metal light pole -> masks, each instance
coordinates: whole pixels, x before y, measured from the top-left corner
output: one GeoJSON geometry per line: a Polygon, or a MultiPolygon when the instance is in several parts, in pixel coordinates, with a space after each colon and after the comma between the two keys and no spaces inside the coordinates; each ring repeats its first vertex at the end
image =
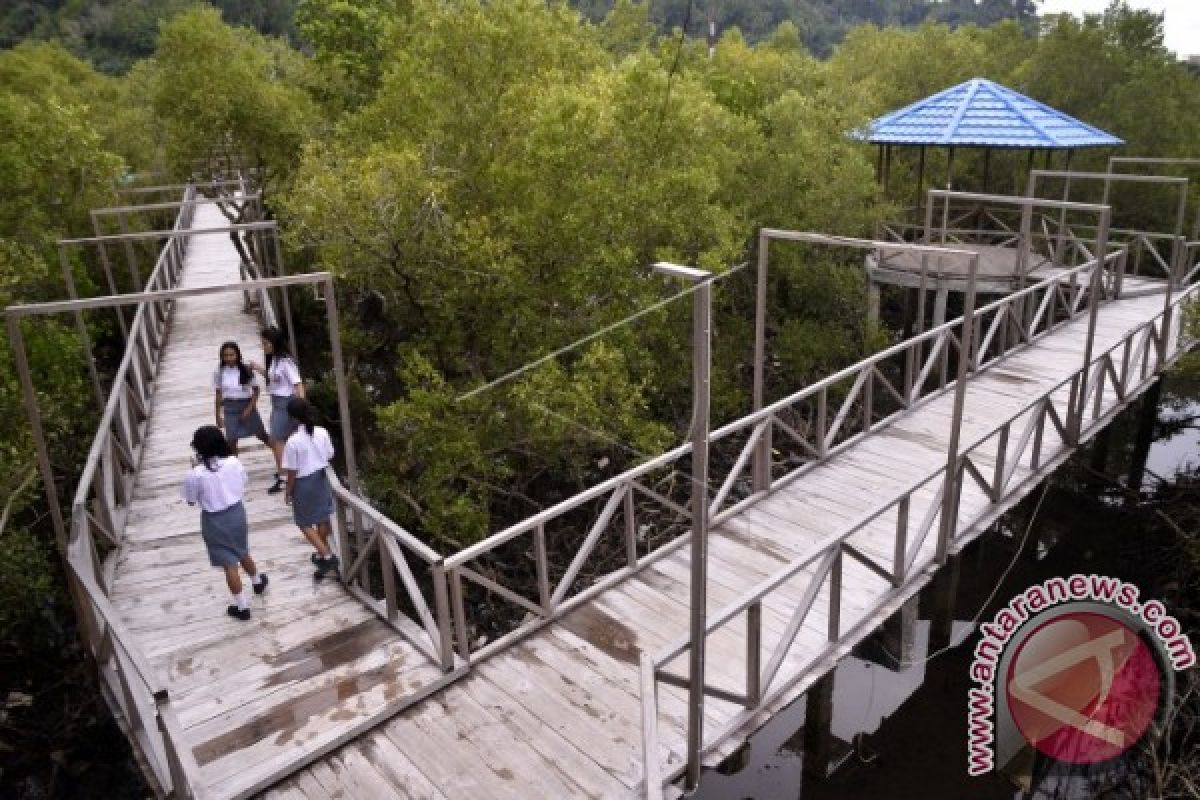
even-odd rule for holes
{"type": "Polygon", "coordinates": [[[958,453],[968,376],[974,342],[976,287],[979,259],[976,253],[969,261],[967,291],[965,295],[950,436],[947,451],[947,461],[942,503],[940,532],[936,547],[936,560],[939,566],[945,565],[957,526],[958,498],[961,490],[958,453]]]}
{"type": "MultiPolygon", "coordinates": [[[[759,231],[757,261],[754,352],[753,357],[753,368],[752,411],[757,412],[763,407],[765,399],[765,336],[769,248],[771,238],[766,228],[759,231]]],[[[767,425],[754,452],[752,470],[753,491],[758,492],[767,491],[770,481],[771,425],[767,425]]]]}
{"type": "Polygon", "coordinates": [[[694,268],[661,262],[652,266],[655,272],[688,281],[697,286],[693,296],[693,413],[689,435],[692,442],[692,477],[691,500],[692,512],[690,598],[690,647],[688,699],[686,789],[689,793],[698,787],[701,769],[700,754],[703,742],[703,728],[706,622],[707,545],[709,508],[708,485],[708,450],[710,383],[711,291],[712,273],[694,268]]]}

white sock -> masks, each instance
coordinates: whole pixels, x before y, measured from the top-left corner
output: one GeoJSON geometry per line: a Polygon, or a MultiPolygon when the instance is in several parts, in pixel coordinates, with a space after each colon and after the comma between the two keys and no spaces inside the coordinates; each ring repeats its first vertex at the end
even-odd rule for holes
{"type": "Polygon", "coordinates": [[[235,595],[235,601],[239,610],[248,610],[250,603],[250,593],[248,589],[244,588],[239,594],[235,595]]]}
{"type": "Polygon", "coordinates": [[[250,575],[250,579],[253,585],[259,585],[262,580],[262,572],[257,572],[250,575]]]}

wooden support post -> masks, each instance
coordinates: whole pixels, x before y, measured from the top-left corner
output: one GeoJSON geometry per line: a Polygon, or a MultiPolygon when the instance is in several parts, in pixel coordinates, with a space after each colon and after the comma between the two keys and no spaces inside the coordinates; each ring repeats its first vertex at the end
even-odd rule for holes
{"type": "Polygon", "coordinates": [[[938,288],[935,292],[932,327],[935,328],[943,324],[946,320],[948,297],[949,290],[945,288],[938,288]]]}
{"type": "Polygon", "coordinates": [[[353,493],[362,494],[359,482],[350,412],[347,382],[341,344],[338,312],[332,276],[323,281],[327,318],[327,324],[330,336],[334,374],[337,391],[348,483],[353,493]]]}
{"type": "MultiPolygon", "coordinates": [[[[77,309],[73,313],[83,352],[83,357],[91,379],[99,413],[103,414],[106,403],[105,392],[96,366],[89,333],[82,312],[77,309]]],[[[66,287],[71,300],[77,300],[78,296],[71,266],[64,245],[59,244],[58,248],[60,263],[66,287]]]]}
{"type": "Polygon", "coordinates": [[[868,323],[872,325],[877,324],[880,318],[881,296],[881,285],[868,277],[867,280],[867,293],[866,314],[868,323]]]}
{"type": "Polygon", "coordinates": [[[916,183],[916,207],[919,212],[923,204],[923,188],[926,154],[926,145],[921,145],[919,149],[919,158],[916,183]]]}
{"type": "Polygon", "coordinates": [[[10,342],[13,351],[26,412],[33,434],[37,459],[56,536],[56,543],[60,553],[65,557],[67,544],[67,531],[61,508],[36,394],[34,389],[23,336],[20,327],[20,318],[14,314],[8,314],[6,319],[10,342]]]}

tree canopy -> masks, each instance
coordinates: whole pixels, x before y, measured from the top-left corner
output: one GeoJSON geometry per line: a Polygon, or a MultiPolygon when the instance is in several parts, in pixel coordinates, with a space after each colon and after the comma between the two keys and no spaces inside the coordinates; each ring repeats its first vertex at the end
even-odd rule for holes
{"type": "MultiPolygon", "coordinates": [[[[113,204],[115,185],[147,171],[167,182],[206,176],[217,164],[257,168],[265,184],[266,212],[280,223],[289,270],[331,270],[336,276],[362,469],[371,500],[437,547],[470,543],[680,440],[690,420],[690,318],[687,300],[649,268],[656,260],[691,264],[719,273],[711,389],[716,423],[747,411],[754,293],[749,269],[758,229],[765,226],[864,236],[910,197],[883,195],[874,176],[875,151],[847,135],[875,116],[972,77],[990,78],[1125,138],[1129,155],[1200,156],[1200,76],[1175,62],[1162,43],[1163,17],[1115,1],[1103,14],[1035,20],[1035,2],[1004,0],[778,0],[714,4],[719,38],[709,50],[704,9],[684,0],[267,0],[255,3],[189,0],[16,0],[0,13],[0,302],[55,300],[65,295],[55,242],[92,232],[88,209],[113,204]],[[488,383],[659,302],[661,307],[491,389],[488,383]]],[[[896,335],[865,324],[861,262],[850,256],[806,257],[784,249],[771,257],[768,390],[772,397],[842,367],[896,335]]],[[[41,626],[40,605],[25,600],[56,592],[44,504],[31,480],[32,453],[8,347],[0,351],[0,536],[0,639],[41,626]]],[[[75,327],[67,318],[40,320],[26,328],[61,495],[66,498],[97,419],[75,327]]],[[[306,375],[317,380],[310,395],[328,418],[336,413],[316,303],[294,296],[306,375]]],[[[1152,224],[1172,214],[1172,197],[1124,186],[1113,193],[1133,225],[1152,224]]],[[[121,344],[110,324],[94,314],[86,322],[105,370],[121,344]]],[[[102,282],[94,256],[72,250],[68,264],[84,292],[99,292],[102,282]]],[[[1027,165],[1023,157],[995,168],[992,185],[1016,189],[1027,165]]],[[[956,165],[963,185],[977,184],[983,168],[979,155],[964,151],[956,165]]],[[[892,183],[907,194],[909,163],[898,156],[892,183]]],[[[1102,169],[1108,151],[1081,155],[1075,165],[1102,169]]]]}

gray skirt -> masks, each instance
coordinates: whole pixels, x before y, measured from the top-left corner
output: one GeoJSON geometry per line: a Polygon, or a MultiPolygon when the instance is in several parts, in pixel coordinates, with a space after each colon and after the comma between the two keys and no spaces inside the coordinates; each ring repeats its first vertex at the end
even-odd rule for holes
{"type": "Polygon", "coordinates": [[[309,475],[296,478],[292,497],[293,517],[297,526],[303,528],[314,526],[327,521],[333,513],[333,503],[331,490],[324,470],[320,470],[309,475]]]}
{"type": "Polygon", "coordinates": [[[201,533],[212,566],[223,567],[237,564],[241,558],[248,554],[248,523],[244,504],[240,501],[218,512],[201,511],[201,533]]]}
{"type": "Polygon", "coordinates": [[[222,405],[225,427],[225,435],[228,440],[235,443],[242,438],[265,436],[266,432],[262,420],[256,408],[247,420],[240,416],[250,402],[252,398],[223,398],[222,405]]]}
{"type": "Polygon", "coordinates": [[[294,425],[287,412],[288,402],[292,399],[292,395],[271,395],[271,402],[272,408],[269,423],[269,438],[277,442],[284,443],[292,433],[294,425]]]}

